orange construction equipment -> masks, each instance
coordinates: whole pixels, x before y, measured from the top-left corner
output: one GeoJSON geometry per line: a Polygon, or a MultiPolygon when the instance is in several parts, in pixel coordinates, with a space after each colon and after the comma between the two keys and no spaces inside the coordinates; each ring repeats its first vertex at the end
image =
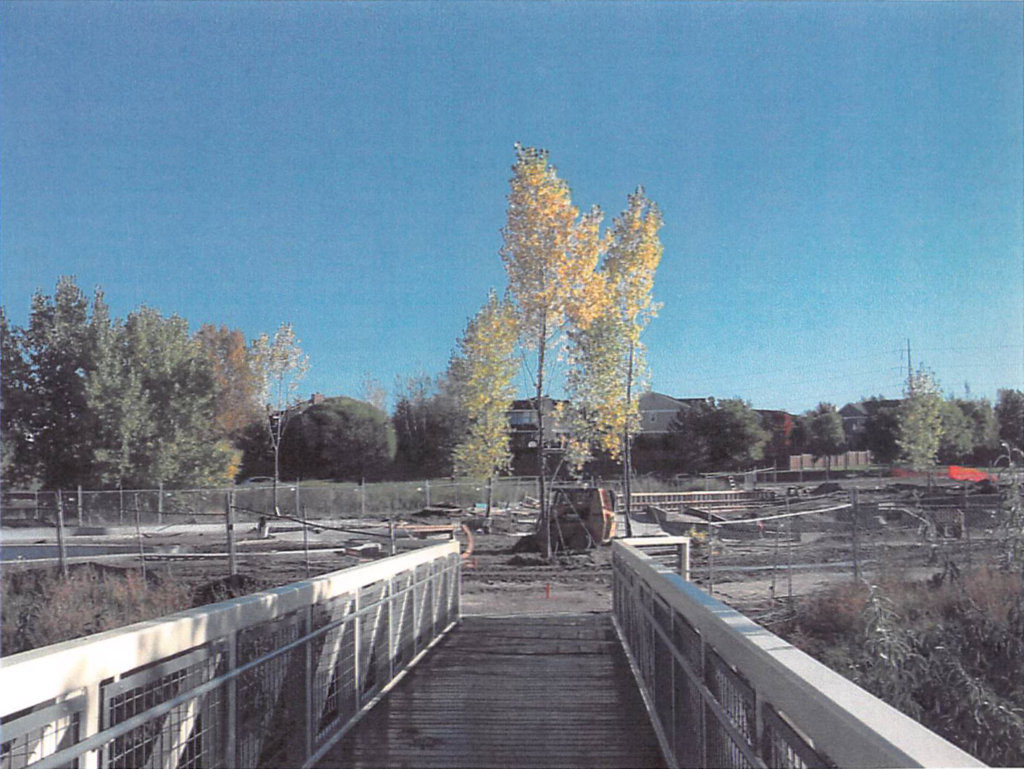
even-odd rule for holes
{"type": "Polygon", "coordinates": [[[615,495],[611,490],[587,487],[555,487],[552,491],[549,516],[552,548],[556,550],[582,551],[604,544],[610,544],[616,534],[615,495]]]}

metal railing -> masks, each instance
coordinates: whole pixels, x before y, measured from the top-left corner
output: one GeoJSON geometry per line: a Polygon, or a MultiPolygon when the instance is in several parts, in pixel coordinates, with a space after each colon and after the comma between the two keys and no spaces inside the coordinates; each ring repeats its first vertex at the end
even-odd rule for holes
{"type": "Polygon", "coordinates": [[[685,580],[679,569],[664,565],[645,551],[653,540],[623,540],[613,542],[613,608],[616,626],[630,659],[666,758],[672,767],[842,767],[984,766],[974,758],[685,580]]]}
{"type": "Polygon", "coordinates": [[[316,762],[415,660],[458,621],[461,569],[457,542],[446,542],[272,590],[8,657],[0,661],[0,769],[67,767],[156,767],[163,769],[201,767],[309,766],[316,762]]]}

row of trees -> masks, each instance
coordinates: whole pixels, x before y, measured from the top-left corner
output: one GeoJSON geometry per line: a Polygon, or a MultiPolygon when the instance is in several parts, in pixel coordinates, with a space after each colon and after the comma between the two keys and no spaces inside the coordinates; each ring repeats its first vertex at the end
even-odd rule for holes
{"type": "Polygon", "coordinates": [[[763,461],[784,459],[791,454],[807,453],[826,459],[849,450],[871,450],[876,462],[887,464],[902,462],[921,469],[938,463],[990,465],[1001,452],[1001,442],[1024,450],[1024,393],[1013,389],[1000,389],[995,407],[985,398],[943,397],[933,376],[923,369],[909,379],[906,397],[898,402],[875,397],[864,402],[869,415],[862,430],[848,434],[834,404],[824,402],[806,413],[790,417],[779,412],[757,412],[749,403],[739,399],[706,400],[684,404],[670,428],[670,434],[658,447],[645,440],[640,447],[664,454],[663,466],[670,466],[675,473],[748,468],[763,461]]]}
{"type": "Polygon", "coordinates": [[[148,488],[163,483],[175,486],[200,486],[231,481],[239,471],[246,435],[263,430],[271,443],[280,438],[288,412],[286,405],[307,365],[290,327],[284,324],[273,338],[264,335],[248,344],[240,331],[207,324],[192,335],[187,320],[143,305],[123,318],[112,319],[102,290],[98,288],[90,302],[72,277],[61,277],[53,295],[34,294],[27,327],[12,326],[0,307],[0,347],[2,351],[2,476],[5,484],[37,484],[44,488],[114,486],[148,488]]]}

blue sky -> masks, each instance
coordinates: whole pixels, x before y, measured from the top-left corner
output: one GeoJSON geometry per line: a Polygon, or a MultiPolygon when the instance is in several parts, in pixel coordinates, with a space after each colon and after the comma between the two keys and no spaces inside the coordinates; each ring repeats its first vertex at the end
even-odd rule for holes
{"type": "Polygon", "coordinates": [[[498,253],[514,142],[547,148],[580,208],[601,205],[609,222],[639,183],[663,210],[665,254],[654,293],[665,306],[646,334],[654,389],[679,396],[745,397],[760,407],[801,411],[824,399],[840,404],[876,392],[898,397],[905,372],[905,342],[949,392],[994,396],[997,386],[1024,387],[1024,11],[1022,3],[542,3],[177,3],[34,2],[0,3],[0,300],[14,323],[25,323],[33,290],[52,291],[59,274],[73,274],[87,291],[101,284],[116,315],[145,303],[189,319],[239,327],[250,337],[292,321],[313,364],[305,390],[355,395],[367,370],[391,388],[395,375],[440,372],[467,319],[505,279],[498,253]]]}

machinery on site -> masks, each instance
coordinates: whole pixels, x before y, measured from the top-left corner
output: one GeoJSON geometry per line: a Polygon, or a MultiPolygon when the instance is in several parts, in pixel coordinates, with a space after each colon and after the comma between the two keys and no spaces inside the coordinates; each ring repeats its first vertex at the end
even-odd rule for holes
{"type": "Polygon", "coordinates": [[[548,520],[552,549],[575,552],[583,551],[604,544],[610,544],[616,533],[615,494],[612,490],[581,486],[554,486],[551,491],[548,520]]]}

